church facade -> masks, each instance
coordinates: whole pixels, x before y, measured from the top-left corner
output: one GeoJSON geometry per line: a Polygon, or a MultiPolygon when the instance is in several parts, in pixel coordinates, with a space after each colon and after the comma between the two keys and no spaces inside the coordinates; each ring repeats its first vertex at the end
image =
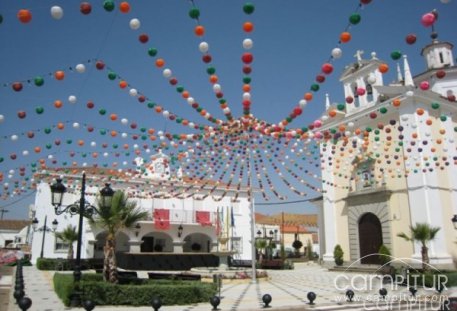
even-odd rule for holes
{"type": "Polygon", "coordinates": [[[382,72],[388,67],[372,53],[370,59],[363,59],[361,51],[356,54],[357,61],[346,68],[340,79],[343,84],[345,96],[345,105],[331,104],[327,96],[326,111],[322,118],[323,126],[319,129],[326,140],[320,144],[323,186],[322,198],[314,202],[319,206],[320,218],[321,255],[325,264],[335,266],[333,251],[336,245],[340,245],[344,252],[344,261],[348,264],[379,264],[379,250],[382,244],[390,250],[394,262],[405,261],[409,264],[419,266],[421,261],[421,244],[407,241],[397,235],[403,232],[410,236],[410,227],[422,222],[440,228],[435,238],[429,245],[430,265],[440,268],[453,268],[457,259],[457,232],[451,219],[457,212],[456,122],[457,104],[455,97],[457,90],[457,68],[454,63],[451,43],[438,41],[432,34],[432,43],[424,47],[421,54],[425,58],[426,70],[413,78],[406,55],[397,66],[397,81],[388,85],[384,84],[382,72]]]}

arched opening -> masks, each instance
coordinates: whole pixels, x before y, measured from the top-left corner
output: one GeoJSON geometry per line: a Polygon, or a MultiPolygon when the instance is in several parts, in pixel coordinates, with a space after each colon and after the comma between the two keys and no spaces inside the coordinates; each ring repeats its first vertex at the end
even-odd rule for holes
{"type": "Polygon", "coordinates": [[[184,238],[183,252],[200,252],[209,253],[211,250],[211,237],[210,239],[207,235],[200,233],[192,233],[194,234],[190,234],[184,238]]]}
{"type": "Polygon", "coordinates": [[[168,235],[162,232],[155,232],[153,233],[148,233],[142,237],[141,252],[173,252],[173,243],[172,238],[168,235]]]}
{"type": "MultiPolygon", "coordinates": [[[[106,243],[107,232],[105,231],[100,233],[96,235],[96,241],[94,245],[94,258],[104,258],[104,247],[106,243]]],[[[125,233],[121,232],[116,235],[116,252],[128,252],[130,248],[129,243],[128,245],[129,238],[125,233]]]]}
{"type": "Polygon", "coordinates": [[[358,224],[359,236],[360,256],[362,264],[380,264],[378,253],[380,247],[383,243],[382,234],[382,229],[381,224],[379,218],[375,214],[371,213],[364,213],[360,219],[358,224]]]}

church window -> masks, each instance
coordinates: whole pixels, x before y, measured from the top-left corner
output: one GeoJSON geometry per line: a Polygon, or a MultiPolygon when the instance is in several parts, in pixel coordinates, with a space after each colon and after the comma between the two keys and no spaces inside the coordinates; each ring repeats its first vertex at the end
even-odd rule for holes
{"type": "Polygon", "coordinates": [[[439,58],[441,63],[444,63],[444,59],[443,54],[441,51],[439,54],[439,58]]]}

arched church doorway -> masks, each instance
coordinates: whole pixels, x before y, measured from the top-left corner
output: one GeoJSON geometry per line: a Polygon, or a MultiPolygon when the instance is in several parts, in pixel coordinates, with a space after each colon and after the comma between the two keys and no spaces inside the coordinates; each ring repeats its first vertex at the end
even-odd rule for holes
{"type": "Polygon", "coordinates": [[[375,214],[371,213],[364,213],[360,219],[358,224],[359,236],[360,256],[362,264],[380,264],[379,257],[377,254],[381,245],[383,244],[381,224],[379,218],[375,214]]]}

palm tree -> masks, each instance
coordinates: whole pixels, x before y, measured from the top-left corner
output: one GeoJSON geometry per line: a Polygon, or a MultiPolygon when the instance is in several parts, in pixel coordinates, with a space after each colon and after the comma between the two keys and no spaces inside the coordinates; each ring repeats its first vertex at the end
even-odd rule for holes
{"type": "Polygon", "coordinates": [[[99,199],[97,202],[99,214],[90,219],[91,223],[98,227],[107,231],[106,242],[104,248],[104,261],[103,270],[104,280],[113,283],[118,283],[117,270],[117,264],[115,255],[116,249],[116,234],[122,229],[131,229],[140,220],[147,218],[147,212],[139,209],[134,201],[129,201],[127,197],[123,191],[116,191],[112,199],[111,206],[104,206],[99,199]]]}
{"type": "Polygon", "coordinates": [[[74,255],[74,252],[73,243],[78,240],[78,233],[76,229],[76,226],[73,226],[70,224],[62,231],[54,233],[56,238],[61,240],[69,246],[67,256],[68,259],[73,259],[74,255]]]}
{"type": "Polygon", "coordinates": [[[426,223],[416,223],[416,226],[410,226],[411,236],[408,236],[404,233],[400,233],[396,236],[403,238],[408,241],[417,242],[421,243],[422,247],[421,246],[422,266],[423,270],[425,271],[429,270],[429,262],[428,249],[427,245],[430,241],[434,240],[437,233],[440,229],[439,227],[432,227],[426,223]]]}

